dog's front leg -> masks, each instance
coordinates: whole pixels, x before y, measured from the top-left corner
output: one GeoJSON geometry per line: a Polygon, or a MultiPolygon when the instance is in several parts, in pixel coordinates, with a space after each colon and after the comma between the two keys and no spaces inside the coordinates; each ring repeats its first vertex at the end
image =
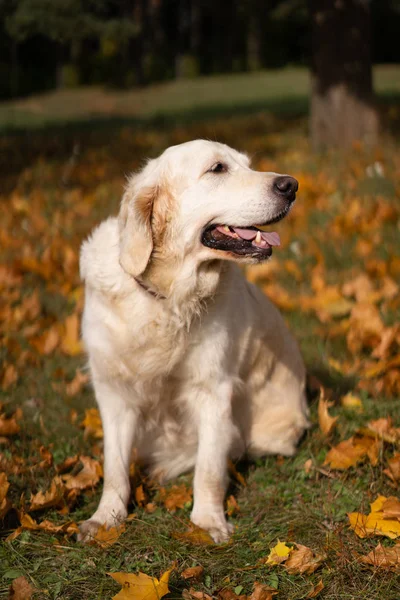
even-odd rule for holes
{"type": "Polygon", "coordinates": [[[107,528],[117,525],[127,517],[127,506],[130,494],[129,471],[133,441],[137,420],[136,414],[132,406],[125,400],[121,394],[108,384],[94,380],[94,386],[102,420],[104,436],[104,483],[102,496],[98,508],[90,519],[81,524],[78,539],[82,541],[87,541],[94,536],[101,525],[105,525],[107,528]]]}
{"type": "Polygon", "coordinates": [[[232,386],[230,382],[223,382],[208,391],[200,391],[196,398],[197,405],[198,433],[198,446],[194,479],[194,504],[191,516],[192,522],[208,531],[216,543],[228,540],[233,528],[226,520],[224,512],[224,500],[228,479],[227,466],[228,458],[236,430],[232,420],[232,386]]]}

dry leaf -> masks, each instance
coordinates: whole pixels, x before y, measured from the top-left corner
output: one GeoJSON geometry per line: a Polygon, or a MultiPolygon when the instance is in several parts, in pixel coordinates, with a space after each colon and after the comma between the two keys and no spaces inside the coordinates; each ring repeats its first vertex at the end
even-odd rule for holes
{"type": "Polygon", "coordinates": [[[180,532],[173,532],[171,536],[178,540],[189,542],[195,545],[215,545],[215,542],[207,531],[191,523],[188,530],[182,533],[180,532]]]}
{"type": "Polygon", "coordinates": [[[133,574],[120,572],[114,573],[106,573],[119,583],[122,587],[121,591],[113,597],[113,600],[159,600],[169,592],[168,584],[170,575],[173,569],[170,569],[163,574],[160,580],[149,576],[141,572],[137,575],[133,574]]]}
{"type": "Polygon", "coordinates": [[[363,410],[363,406],[362,401],[359,397],[352,394],[353,393],[349,393],[342,397],[340,401],[342,406],[348,409],[356,410],[358,412],[362,412],[363,410]]]}
{"type": "Polygon", "coordinates": [[[186,504],[191,503],[193,493],[191,488],[187,488],[185,484],[179,485],[174,485],[167,490],[165,488],[161,488],[160,493],[161,500],[168,511],[173,513],[179,508],[184,508],[186,504]]]}
{"type": "Polygon", "coordinates": [[[256,581],[253,585],[253,590],[249,600],[272,600],[272,597],[278,593],[277,589],[265,584],[260,583],[256,581]]]}
{"type": "Polygon", "coordinates": [[[327,464],[333,469],[342,470],[346,470],[368,457],[373,465],[377,464],[379,454],[380,446],[374,438],[362,437],[358,436],[354,436],[341,442],[330,450],[325,458],[324,465],[327,464]]]}
{"type": "Polygon", "coordinates": [[[5,391],[11,387],[16,382],[18,378],[18,374],[16,369],[14,365],[12,364],[7,364],[9,365],[5,365],[1,386],[4,391],[5,391]]]}
{"type": "Polygon", "coordinates": [[[102,439],[103,437],[102,421],[101,420],[100,414],[97,408],[91,408],[85,410],[85,417],[81,423],[81,427],[84,427],[84,434],[85,440],[89,435],[97,439],[102,439]]]}
{"type": "Polygon", "coordinates": [[[140,506],[144,506],[146,502],[146,497],[143,489],[143,485],[140,485],[136,487],[135,492],[135,497],[136,503],[140,506]]]}
{"type": "Polygon", "coordinates": [[[283,565],[290,574],[312,574],[321,564],[325,557],[315,553],[309,548],[300,544],[295,544],[298,549],[293,549],[284,565],[283,565]]]}
{"type": "Polygon", "coordinates": [[[81,391],[83,386],[89,381],[89,373],[83,373],[77,368],[75,376],[66,386],[66,396],[72,397],[76,395],[81,391]]]}
{"type": "Polygon", "coordinates": [[[30,342],[38,352],[42,355],[49,355],[56,349],[60,342],[60,335],[59,331],[60,327],[58,324],[55,324],[40,335],[36,338],[30,340],[30,342]]]}
{"type": "Polygon", "coordinates": [[[126,530],[126,524],[122,523],[115,527],[106,528],[106,525],[101,525],[96,532],[96,535],[90,538],[90,543],[98,545],[103,548],[107,548],[108,546],[113,545],[126,530]]]}
{"type": "Polygon", "coordinates": [[[181,577],[186,580],[187,579],[191,579],[200,580],[202,577],[204,572],[204,568],[201,566],[197,566],[195,567],[191,567],[186,569],[181,573],[181,577]]]}
{"type": "Polygon", "coordinates": [[[329,401],[325,399],[325,393],[323,388],[321,388],[319,401],[318,408],[318,414],[319,426],[324,435],[327,436],[331,433],[335,426],[338,419],[338,417],[333,417],[329,414],[328,410],[334,403],[329,401]]]}
{"type": "Polygon", "coordinates": [[[22,413],[21,409],[17,409],[13,416],[7,419],[4,414],[0,414],[0,436],[4,436],[14,435],[20,432],[20,427],[17,421],[22,417],[22,413]]]}
{"type": "Polygon", "coordinates": [[[395,483],[400,482],[400,454],[398,451],[392,458],[388,460],[388,467],[382,471],[395,483]]]}
{"type": "Polygon", "coordinates": [[[236,467],[232,461],[233,460],[229,460],[228,463],[228,468],[230,473],[242,486],[246,487],[246,482],[242,474],[237,471],[236,467]]]}
{"type": "Polygon", "coordinates": [[[394,503],[389,503],[389,512],[385,512],[385,504],[388,499],[383,496],[380,496],[370,505],[371,511],[369,515],[362,514],[356,512],[348,514],[350,526],[360,538],[370,537],[374,535],[382,535],[394,539],[400,536],[400,524],[399,520],[390,518],[394,503]]]}
{"type": "Polygon", "coordinates": [[[76,474],[66,474],[61,476],[67,490],[83,490],[89,488],[95,487],[103,475],[102,467],[98,461],[92,458],[85,456],[80,456],[79,461],[84,467],[76,474]]]}
{"type": "Polygon", "coordinates": [[[33,495],[31,494],[29,510],[32,511],[39,510],[60,505],[63,501],[65,491],[65,487],[60,476],[55,476],[52,481],[49,490],[46,492],[39,491],[37,494],[33,495]]]}
{"type": "Polygon", "coordinates": [[[394,547],[383,547],[380,542],[375,549],[374,549],[367,555],[360,557],[360,561],[368,565],[378,568],[386,569],[400,572],[400,544],[397,543],[394,547]]]}
{"type": "Polygon", "coordinates": [[[75,356],[81,354],[83,350],[82,345],[80,340],[79,319],[77,314],[74,313],[66,319],[64,324],[65,332],[63,336],[61,346],[61,350],[66,354],[70,356],[75,356]]]}
{"type": "Polygon", "coordinates": [[[8,595],[9,600],[30,600],[34,591],[34,589],[27,580],[24,576],[20,576],[12,581],[9,591],[9,597],[8,595]]]}
{"type": "Polygon", "coordinates": [[[292,548],[288,547],[285,542],[280,542],[278,539],[278,543],[271,549],[269,554],[266,560],[266,564],[270,564],[275,565],[279,564],[287,560],[292,552],[292,548]]]}
{"type": "Polygon", "coordinates": [[[240,508],[237,502],[237,501],[233,495],[230,495],[227,499],[226,503],[227,507],[227,512],[228,516],[232,516],[236,515],[240,513],[240,508]]]}
{"type": "Polygon", "coordinates": [[[29,515],[25,513],[21,512],[19,516],[21,527],[21,529],[34,530],[32,531],[39,530],[49,533],[65,533],[68,535],[73,535],[78,533],[79,529],[76,523],[72,521],[69,521],[60,525],[58,525],[46,519],[40,523],[38,523],[29,515]]]}
{"type": "Polygon", "coordinates": [[[306,598],[314,598],[324,589],[324,585],[321,578],[318,584],[314,585],[312,589],[307,595],[306,598]]]}
{"type": "Polygon", "coordinates": [[[211,596],[203,592],[194,590],[194,588],[190,588],[189,590],[183,590],[182,593],[182,597],[186,600],[212,600],[211,596]]]}
{"type": "Polygon", "coordinates": [[[0,474],[0,520],[4,517],[11,508],[11,502],[7,497],[7,493],[9,489],[10,485],[8,481],[6,473],[2,472],[0,474]]]}

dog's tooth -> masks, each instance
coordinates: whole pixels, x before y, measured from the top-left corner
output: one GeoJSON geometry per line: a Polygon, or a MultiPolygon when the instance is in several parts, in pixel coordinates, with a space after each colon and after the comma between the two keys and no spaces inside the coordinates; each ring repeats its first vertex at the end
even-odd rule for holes
{"type": "Polygon", "coordinates": [[[226,225],[224,225],[223,228],[226,232],[230,233],[230,230],[228,226],[226,225]]]}
{"type": "Polygon", "coordinates": [[[262,238],[261,237],[261,232],[259,231],[257,231],[257,236],[256,234],[255,242],[259,244],[260,243],[262,238]]]}

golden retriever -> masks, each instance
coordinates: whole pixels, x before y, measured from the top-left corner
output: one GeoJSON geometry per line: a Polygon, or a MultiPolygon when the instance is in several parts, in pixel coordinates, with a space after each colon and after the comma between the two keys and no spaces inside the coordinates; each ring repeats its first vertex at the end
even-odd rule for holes
{"type": "Polygon", "coordinates": [[[257,229],[281,220],[288,212],[296,198],[297,182],[293,177],[251,170],[248,157],[221,143],[198,140],[171,147],[129,179],[118,216],[102,222],[81,248],[81,273],[86,285],[83,332],[94,389],[104,428],[104,490],[95,514],[81,525],[80,540],[93,536],[100,525],[111,526],[125,518],[130,495],[129,466],[133,447],[155,476],[167,480],[194,467],[194,503],[190,520],[208,531],[216,542],[225,541],[233,530],[224,513],[228,458],[276,453],[291,456],[301,435],[308,426],[304,366],[299,350],[278,311],[259,289],[248,283],[236,263],[256,263],[268,259],[279,238],[276,232],[257,229]]]}

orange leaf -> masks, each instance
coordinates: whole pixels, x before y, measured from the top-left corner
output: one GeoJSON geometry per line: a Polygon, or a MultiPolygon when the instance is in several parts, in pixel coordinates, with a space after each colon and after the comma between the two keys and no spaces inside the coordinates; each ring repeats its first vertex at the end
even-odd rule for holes
{"type": "Polygon", "coordinates": [[[186,504],[192,502],[192,488],[187,488],[185,484],[179,485],[174,485],[169,489],[161,488],[160,493],[161,499],[169,512],[175,512],[179,508],[184,508],[186,504]]]}
{"type": "Polygon", "coordinates": [[[384,473],[395,483],[397,483],[400,479],[400,453],[396,453],[392,458],[388,460],[388,468],[383,470],[384,473]]]}
{"type": "Polygon", "coordinates": [[[20,576],[12,581],[9,592],[9,597],[8,595],[9,600],[29,600],[33,596],[34,589],[27,580],[24,576],[20,576]]]}
{"type": "Polygon", "coordinates": [[[83,467],[77,474],[66,474],[61,476],[67,490],[82,490],[96,486],[103,474],[101,464],[96,460],[86,456],[80,456],[79,459],[83,467]]]}
{"type": "Polygon", "coordinates": [[[40,510],[51,507],[58,506],[62,503],[64,495],[65,488],[60,476],[55,476],[52,481],[49,489],[45,492],[39,491],[36,495],[31,495],[30,504],[29,510],[33,511],[40,510]]]}
{"type": "Polygon", "coordinates": [[[315,553],[309,548],[300,544],[295,544],[298,549],[292,550],[292,551],[288,559],[283,565],[290,574],[304,574],[302,573],[310,574],[314,572],[322,563],[325,557],[315,553]]]}
{"type": "Polygon", "coordinates": [[[314,585],[312,589],[307,595],[306,598],[314,598],[324,589],[324,585],[321,578],[318,584],[314,585]]]}
{"type": "Polygon", "coordinates": [[[207,531],[191,523],[188,531],[182,533],[180,532],[173,532],[171,537],[184,541],[189,542],[195,545],[215,545],[214,541],[210,535],[207,531]]]}
{"type": "Polygon", "coordinates": [[[22,417],[22,413],[21,409],[17,409],[13,416],[7,419],[4,414],[0,414],[0,435],[3,436],[13,435],[19,433],[20,427],[17,421],[22,417]]]}
{"type": "Polygon", "coordinates": [[[326,437],[331,433],[335,426],[338,419],[338,417],[333,417],[329,414],[328,409],[335,403],[327,401],[324,396],[325,394],[323,387],[322,389],[321,387],[318,408],[318,413],[319,425],[321,430],[326,437]]]}
{"type": "Polygon", "coordinates": [[[114,544],[125,531],[127,526],[123,523],[115,527],[106,528],[106,525],[101,525],[98,529],[95,536],[90,538],[90,542],[98,545],[104,548],[114,544]]]}
{"type": "Polygon", "coordinates": [[[44,355],[48,355],[52,353],[60,343],[59,325],[56,324],[51,327],[45,331],[38,337],[30,340],[30,342],[40,354],[44,355]]]}
{"type": "Polygon", "coordinates": [[[184,579],[193,579],[200,580],[204,572],[204,568],[201,566],[197,566],[195,567],[188,568],[183,571],[182,570],[181,577],[184,579]]]}
{"type": "Polygon", "coordinates": [[[66,318],[64,325],[65,331],[62,341],[61,345],[61,349],[66,355],[73,356],[81,354],[83,350],[82,345],[80,340],[79,321],[78,315],[74,313],[66,318]]]}
{"type": "Polygon", "coordinates": [[[85,438],[91,436],[97,439],[103,439],[103,433],[101,417],[97,408],[91,408],[85,410],[85,416],[82,422],[81,421],[81,426],[85,428],[84,434],[85,438]]]}
{"type": "Polygon", "coordinates": [[[345,470],[355,465],[369,455],[370,452],[372,458],[372,462],[375,462],[375,454],[372,449],[375,444],[375,440],[366,437],[362,438],[354,436],[346,440],[341,442],[329,451],[323,463],[329,465],[332,469],[345,470]]]}
{"type": "Polygon", "coordinates": [[[16,369],[14,365],[12,364],[6,364],[3,375],[2,379],[2,383],[1,386],[3,390],[7,390],[10,387],[16,382],[18,378],[18,374],[16,369]]]}
{"type": "Polygon", "coordinates": [[[277,589],[268,585],[260,583],[256,581],[253,585],[253,590],[249,600],[272,600],[273,596],[278,593],[277,589]]]}

